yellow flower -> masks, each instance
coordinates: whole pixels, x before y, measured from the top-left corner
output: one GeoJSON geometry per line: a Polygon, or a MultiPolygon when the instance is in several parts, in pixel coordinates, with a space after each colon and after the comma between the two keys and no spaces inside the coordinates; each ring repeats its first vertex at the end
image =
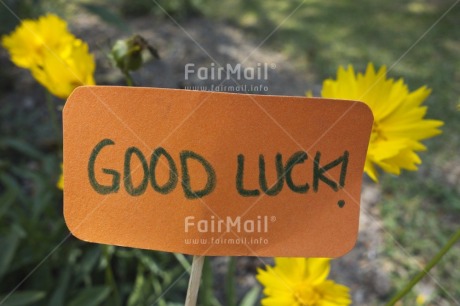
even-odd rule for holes
{"type": "Polygon", "coordinates": [[[63,174],[62,172],[63,166],[61,162],[61,174],[58,181],[56,185],[57,187],[58,188],[62,190],[63,190],[64,184],[63,178],[63,174]]]}
{"type": "Polygon", "coordinates": [[[17,66],[29,69],[33,67],[42,65],[46,53],[51,52],[55,53],[59,55],[70,47],[71,43],[75,38],[67,29],[67,23],[57,16],[52,14],[40,17],[37,21],[27,19],[21,22],[14,32],[9,35],[2,38],[2,44],[9,52],[12,60],[17,66]]]}
{"type": "Polygon", "coordinates": [[[36,80],[50,91],[54,95],[61,98],[65,98],[69,96],[72,91],[77,87],[83,85],[93,85],[95,84],[93,76],[95,65],[93,57],[88,51],[88,45],[80,40],[76,39],[71,43],[67,54],[63,54],[59,57],[58,57],[51,53],[47,53],[43,59],[43,66],[36,66],[31,69],[32,73],[36,80]]]}
{"type": "Polygon", "coordinates": [[[419,305],[425,305],[426,301],[427,301],[427,297],[423,294],[419,294],[418,296],[417,294],[416,300],[416,304],[419,305]]]}
{"type": "Polygon", "coordinates": [[[67,23],[54,14],[49,14],[40,18],[37,20],[25,20],[10,35],[2,37],[2,45],[9,51],[12,61],[20,67],[30,69],[37,81],[45,87],[53,94],[61,98],[66,98],[72,91],[76,87],[82,85],[94,85],[94,81],[93,76],[95,68],[94,58],[88,51],[88,45],[77,38],[67,30],[67,23]]]}
{"type": "Polygon", "coordinates": [[[417,170],[417,165],[421,164],[421,158],[414,152],[426,150],[426,148],[420,141],[442,133],[438,128],[443,125],[443,121],[423,119],[427,111],[427,107],[422,105],[423,101],[429,96],[431,90],[424,86],[410,93],[403,79],[395,80],[386,78],[386,67],[382,67],[376,72],[373,66],[370,62],[364,74],[360,73],[356,75],[351,64],[346,71],[342,66],[338,69],[337,80],[328,79],[323,82],[322,97],[327,98],[336,98],[362,101],[370,107],[374,116],[374,122],[364,170],[375,182],[379,177],[375,166],[379,167],[385,171],[396,175],[400,175],[401,169],[412,170],[417,170]]]}
{"type": "Polygon", "coordinates": [[[258,269],[257,279],[264,287],[264,293],[267,297],[262,300],[262,305],[269,306],[338,306],[351,304],[351,300],[348,287],[336,283],[326,279],[330,270],[330,260],[323,258],[275,258],[275,267],[266,266],[266,270],[258,269]]]}

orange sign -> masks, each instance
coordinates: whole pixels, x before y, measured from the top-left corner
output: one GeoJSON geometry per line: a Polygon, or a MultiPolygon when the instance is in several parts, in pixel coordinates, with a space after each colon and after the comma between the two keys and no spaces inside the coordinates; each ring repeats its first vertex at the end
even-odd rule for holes
{"type": "Polygon", "coordinates": [[[370,109],[361,102],[311,98],[236,94],[165,89],[96,86],[76,88],[64,107],[64,213],[67,226],[75,236],[85,241],[147,249],[205,255],[287,256],[305,257],[338,257],[351,250],[357,239],[362,175],[373,119],[370,109]]]}

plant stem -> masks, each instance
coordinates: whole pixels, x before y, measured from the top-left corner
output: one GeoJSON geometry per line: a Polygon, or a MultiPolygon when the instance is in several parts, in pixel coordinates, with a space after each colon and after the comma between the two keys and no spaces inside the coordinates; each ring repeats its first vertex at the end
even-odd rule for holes
{"type": "Polygon", "coordinates": [[[189,271],[190,270],[191,266],[187,259],[183,254],[179,253],[173,253],[173,254],[177,260],[185,270],[189,271]]]}
{"type": "Polygon", "coordinates": [[[127,85],[128,86],[132,87],[133,85],[134,87],[134,82],[132,77],[130,73],[128,72],[130,71],[127,71],[122,74],[124,74],[127,85]]]}
{"type": "Polygon", "coordinates": [[[456,242],[460,240],[460,228],[450,239],[443,247],[419,273],[402,289],[396,294],[393,297],[387,304],[387,306],[391,306],[393,305],[407,294],[408,294],[413,287],[425,276],[428,274],[428,273],[442,258],[452,247],[456,242]]]}
{"type": "Polygon", "coordinates": [[[200,300],[202,305],[205,306],[209,306],[213,305],[212,300],[213,302],[213,277],[212,272],[211,263],[208,256],[208,258],[205,258],[203,268],[202,285],[202,289],[200,292],[200,300]]]}
{"type": "Polygon", "coordinates": [[[112,305],[117,305],[121,306],[121,299],[120,294],[117,287],[113,273],[111,265],[111,256],[109,253],[109,246],[103,246],[103,250],[105,261],[106,261],[105,278],[106,283],[108,283],[112,289],[114,296],[114,304],[112,305]]]}
{"type": "Polygon", "coordinates": [[[60,138],[61,140],[60,134],[61,136],[60,127],[60,126],[57,119],[56,112],[53,101],[53,97],[47,90],[45,95],[46,97],[46,103],[48,111],[50,118],[50,120],[54,130],[55,130],[56,136],[59,141],[59,143],[61,143],[60,138]]]}
{"type": "Polygon", "coordinates": [[[232,256],[229,257],[228,267],[227,271],[225,284],[226,288],[226,296],[227,304],[225,305],[232,306],[236,306],[236,298],[235,281],[236,261],[236,257],[232,256]]]}

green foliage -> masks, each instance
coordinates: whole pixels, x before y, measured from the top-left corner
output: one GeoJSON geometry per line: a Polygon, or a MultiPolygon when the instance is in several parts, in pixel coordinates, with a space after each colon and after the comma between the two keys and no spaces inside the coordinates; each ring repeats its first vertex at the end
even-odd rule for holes
{"type": "Polygon", "coordinates": [[[20,20],[28,18],[36,18],[48,12],[63,13],[66,6],[66,0],[3,0],[0,3],[0,35],[8,33],[14,29],[19,24],[20,20]]]}
{"type": "Polygon", "coordinates": [[[259,298],[260,291],[261,291],[259,287],[258,286],[254,286],[253,288],[249,290],[243,298],[240,304],[240,306],[251,306],[256,305],[257,302],[259,298]]]}
{"type": "MultiPolygon", "coordinates": [[[[434,181],[429,178],[422,178],[416,175],[411,175],[411,180],[397,181],[387,176],[384,182],[385,188],[385,196],[382,205],[382,210],[385,232],[385,246],[388,263],[387,269],[391,272],[395,289],[401,288],[440,250],[457,228],[458,224],[457,219],[460,212],[459,201],[460,195],[452,190],[446,191],[446,185],[439,181],[434,181]]],[[[422,281],[426,287],[431,287],[435,290],[427,299],[436,305],[450,302],[452,298],[460,299],[460,292],[457,285],[460,281],[460,273],[454,268],[460,261],[459,246],[454,246],[442,259],[439,264],[430,271],[429,275],[422,281]]],[[[419,291],[416,287],[403,301],[409,304],[415,299],[419,291]]]]}
{"type": "Polygon", "coordinates": [[[16,291],[7,297],[5,296],[0,296],[0,302],[4,302],[1,304],[4,306],[23,306],[30,305],[37,302],[41,301],[45,296],[45,292],[39,291],[16,291]]]}
{"type": "Polygon", "coordinates": [[[70,235],[64,223],[62,208],[62,192],[55,187],[60,173],[60,161],[61,149],[46,115],[41,112],[27,112],[20,103],[10,107],[13,103],[0,107],[0,288],[0,305],[48,305],[52,306],[69,305],[149,305],[156,304],[183,303],[188,279],[186,269],[190,266],[186,256],[90,244],[77,240],[70,235]]]}
{"type": "Polygon", "coordinates": [[[69,302],[68,306],[78,306],[82,305],[91,306],[96,306],[101,304],[108,296],[110,292],[110,288],[106,286],[99,286],[97,287],[93,287],[84,289],[79,292],[77,296],[73,300],[69,302]]]}
{"type": "Polygon", "coordinates": [[[2,5],[0,3],[0,20],[3,22],[0,22],[0,35],[7,33],[13,30],[19,23],[19,21],[16,16],[20,16],[24,18],[30,17],[34,17],[33,7],[37,4],[38,0],[4,0],[2,5]],[[14,12],[13,15],[10,11],[14,12]]]}
{"type": "Polygon", "coordinates": [[[236,306],[236,283],[235,279],[236,269],[236,257],[230,257],[229,260],[228,266],[228,270],[226,276],[226,298],[228,305],[229,306],[236,306]]]}
{"type": "Polygon", "coordinates": [[[199,293],[199,299],[198,299],[202,306],[221,306],[215,297],[213,288],[214,286],[214,281],[212,268],[211,261],[211,257],[206,257],[203,264],[202,279],[201,285],[199,293]]]}

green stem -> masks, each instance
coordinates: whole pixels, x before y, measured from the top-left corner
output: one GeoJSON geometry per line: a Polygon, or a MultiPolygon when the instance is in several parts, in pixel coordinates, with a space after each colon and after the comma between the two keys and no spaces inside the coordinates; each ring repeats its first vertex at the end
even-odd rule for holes
{"type": "Polygon", "coordinates": [[[235,283],[236,261],[236,257],[232,256],[229,257],[228,267],[225,284],[226,288],[226,296],[227,304],[225,305],[232,306],[236,306],[236,296],[235,283]]]}
{"type": "Polygon", "coordinates": [[[124,72],[125,79],[128,87],[129,85],[130,87],[134,86],[134,82],[132,77],[130,73],[128,72],[130,71],[125,71],[127,72],[124,72]]]}
{"type": "Polygon", "coordinates": [[[109,250],[109,246],[103,246],[104,257],[106,262],[105,277],[106,281],[110,286],[114,295],[114,304],[111,305],[116,305],[121,306],[121,298],[114,276],[111,265],[111,256],[109,250]]]}
{"type": "Polygon", "coordinates": [[[406,286],[395,295],[393,297],[387,304],[387,306],[391,306],[393,305],[407,294],[408,294],[413,287],[425,276],[428,274],[428,273],[442,258],[452,247],[456,242],[460,240],[460,228],[450,239],[447,243],[432,259],[424,268],[424,269],[419,272],[406,286]]]}
{"type": "Polygon", "coordinates": [[[173,253],[173,254],[177,260],[186,271],[189,271],[191,267],[191,265],[188,261],[187,259],[183,254],[179,253],[173,253]]]}
{"type": "Polygon", "coordinates": [[[58,120],[57,121],[56,110],[53,101],[53,97],[47,90],[46,93],[46,103],[48,111],[50,118],[51,123],[58,139],[60,140],[61,138],[60,126],[58,120]]]}
{"type": "Polygon", "coordinates": [[[212,305],[213,295],[213,280],[212,269],[210,259],[209,257],[205,257],[203,265],[202,280],[202,284],[200,294],[200,300],[202,305],[205,306],[210,306],[212,305]]]}

